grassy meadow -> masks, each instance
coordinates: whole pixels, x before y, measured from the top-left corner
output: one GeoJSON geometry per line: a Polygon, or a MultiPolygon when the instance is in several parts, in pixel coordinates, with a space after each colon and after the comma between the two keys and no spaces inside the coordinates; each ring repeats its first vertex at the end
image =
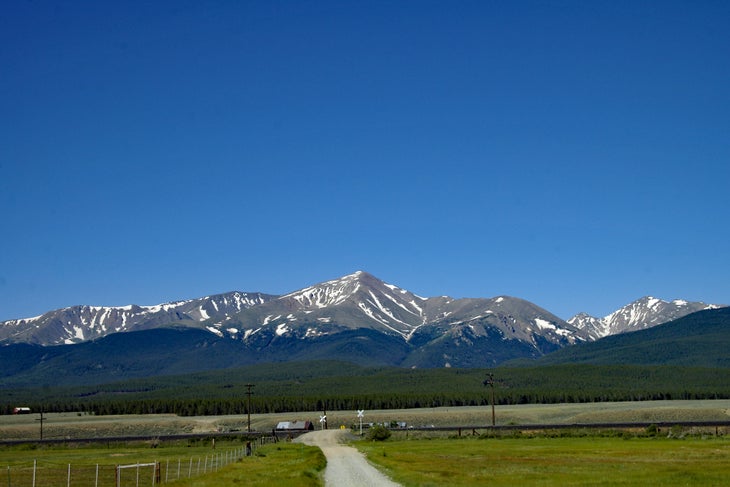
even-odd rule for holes
{"type": "Polygon", "coordinates": [[[619,485],[660,485],[664,486],[685,485],[727,485],[730,468],[730,440],[720,437],[672,439],[664,437],[615,437],[549,437],[486,439],[475,437],[456,439],[419,439],[392,438],[384,442],[355,442],[356,446],[367,455],[368,459],[389,475],[394,480],[406,486],[462,486],[485,485],[496,486],[531,485],[550,486],[619,485]]]}
{"type": "MultiPolygon", "coordinates": [[[[36,485],[67,485],[70,475],[70,485],[93,485],[98,481],[100,487],[115,486],[115,466],[159,462],[161,478],[170,480],[187,475],[196,475],[200,472],[210,471],[234,460],[236,452],[242,452],[245,445],[240,442],[228,442],[218,441],[214,449],[212,441],[184,441],[162,442],[151,440],[135,442],[100,444],[70,443],[66,445],[48,445],[26,444],[0,447],[0,466],[3,470],[3,481],[10,485],[31,485],[35,462],[36,468],[36,485]]],[[[127,485],[137,474],[136,469],[127,469],[123,471],[123,484],[127,485]]],[[[146,480],[154,475],[152,467],[140,468],[140,476],[146,480]]]]}
{"type": "MultiPolygon", "coordinates": [[[[320,449],[299,444],[287,443],[270,444],[257,447],[252,456],[241,458],[233,454],[242,452],[244,445],[239,441],[217,441],[214,448],[212,441],[185,441],[155,443],[151,441],[111,445],[37,446],[25,445],[0,447],[0,463],[3,484],[7,481],[9,485],[31,485],[33,474],[33,463],[37,464],[36,485],[67,485],[69,470],[71,464],[70,485],[93,485],[98,481],[100,487],[115,486],[115,466],[159,462],[161,468],[159,482],[176,485],[200,487],[234,485],[240,482],[249,485],[285,485],[294,487],[319,485],[319,473],[327,464],[320,449]]],[[[134,468],[123,471],[122,485],[135,485],[137,473],[134,468]]],[[[140,471],[141,485],[151,485],[152,467],[142,467],[140,471]]]]}
{"type": "Polygon", "coordinates": [[[177,481],[172,485],[184,487],[212,487],[231,486],[241,484],[249,486],[274,486],[301,487],[322,486],[321,474],[326,466],[326,459],[319,448],[304,445],[297,443],[279,443],[274,445],[266,445],[258,449],[254,456],[245,458],[240,461],[226,467],[220,471],[210,475],[177,481]]]}
{"type": "MultiPolygon", "coordinates": [[[[730,400],[725,399],[702,400],[648,401],[546,404],[500,405],[496,406],[496,421],[498,425],[556,423],[568,424],[581,423],[699,421],[730,421],[730,400]]],[[[218,431],[247,431],[247,416],[243,414],[212,416],[178,416],[173,414],[99,415],[75,413],[46,413],[44,424],[44,439],[65,439],[138,435],[155,436],[194,433],[214,433],[218,431]]],[[[487,406],[449,407],[365,410],[364,423],[377,423],[403,421],[409,426],[465,426],[486,425],[491,423],[491,408],[487,406]]],[[[37,439],[39,435],[39,414],[23,415],[0,415],[0,439],[37,439]]],[[[319,426],[320,410],[284,413],[251,414],[251,430],[269,432],[281,421],[308,420],[319,426]]],[[[359,425],[356,410],[344,411],[327,411],[329,427],[354,426],[359,425]]]]}
{"type": "MultiPolygon", "coordinates": [[[[426,431],[395,432],[387,442],[353,441],[353,445],[365,452],[371,461],[405,486],[477,485],[727,485],[730,468],[730,440],[728,428],[720,427],[716,437],[714,431],[690,428],[648,433],[643,429],[625,433],[617,432],[561,431],[537,435],[504,432],[489,438],[474,436],[467,429],[460,438],[452,432],[426,431]]],[[[72,485],[93,485],[93,471],[97,463],[107,479],[116,464],[161,462],[164,478],[194,461],[194,469],[214,455],[243,447],[242,439],[218,439],[214,448],[211,440],[142,441],[133,443],[42,445],[32,443],[0,447],[0,472],[10,467],[14,484],[24,468],[26,476],[35,459],[49,481],[37,485],[66,485],[67,464],[72,464],[72,485]]],[[[505,405],[496,407],[497,424],[509,424],[700,421],[730,419],[730,400],[589,403],[505,405]]],[[[174,485],[197,487],[237,485],[274,485],[299,486],[322,485],[320,473],[326,464],[320,450],[299,444],[283,442],[259,447],[255,454],[208,474],[174,481],[174,485]]],[[[183,417],[172,415],[142,415],[102,416],[68,413],[49,413],[44,424],[44,437],[82,438],[91,436],[138,435],[158,435],[194,432],[207,433],[232,429],[245,430],[246,415],[183,417]]],[[[412,426],[465,426],[486,425],[491,418],[491,407],[474,406],[365,411],[365,422],[403,421],[412,426]]],[[[38,438],[38,414],[0,417],[0,438],[38,438]]],[[[303,419],[317,422],[319,411],[251,415],[253,430],[270,431],[278,421],[303,419]]],[[[327,411],[330,429],[346,425],[358,432],[356,411],[327,411]]],[[[100,487],[113,484],[99,482],[100,487]]]]}

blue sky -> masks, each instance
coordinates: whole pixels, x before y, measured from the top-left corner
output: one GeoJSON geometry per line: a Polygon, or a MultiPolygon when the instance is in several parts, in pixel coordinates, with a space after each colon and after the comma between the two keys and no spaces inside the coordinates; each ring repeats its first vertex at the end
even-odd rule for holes
{"type": "Polygon", "coordinates": [[[296,1],[55,2],[37,1],[6,4],[0,23],[0,320],[33,316],[70,305],[147,305],[235,290],[281,294],[362,269],[422,296],[489,297],[505,294],[527,299],[566,319],[581,310],[600,317],[644,295],[730,304],[730,226],[727,222],[730,205],[730,3],[722,1],[324,2],[296,1]]]}

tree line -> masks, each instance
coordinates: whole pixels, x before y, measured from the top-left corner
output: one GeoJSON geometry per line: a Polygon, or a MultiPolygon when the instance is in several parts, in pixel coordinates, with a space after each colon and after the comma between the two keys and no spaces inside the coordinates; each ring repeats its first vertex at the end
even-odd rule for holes
{"type": "MultiPolygon", "coordinates": [[[[269,375],[257,382],[255,377],[242,377],[234,382],[229,375],[186,376],[184,381],[174,378],[159,378],[83,388],[10,391],[0,403],[0,413],[10,414],[15,406],[30,406],[34,412],[83,412],[102,415],[119,414],[176,414],[182,416],[243,414],[249,412],[245,383],[255,383],[250,403],[252,414],[298,411],[399,409],[433,407],[479,406],[489,404],[489,390],[483,383],[487,369],[411,369],[383,368],[379,369],[363,369],[359,375],[338,375],[330,369],[323,375],[308,369],[306,377],[287,377],[283,380],[275,380],[269,375]]],[[[495,378],[495,400],[498,405],[687,399],[730,399],[730,369],[710,369],[685,367],[603,366],[570,365],[528,368],[503,368],[489,369],[495,378]]]]}

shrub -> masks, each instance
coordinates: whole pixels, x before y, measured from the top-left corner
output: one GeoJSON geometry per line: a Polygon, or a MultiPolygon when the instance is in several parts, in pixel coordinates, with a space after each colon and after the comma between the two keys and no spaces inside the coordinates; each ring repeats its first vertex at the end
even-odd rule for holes
{"type": "Polygon", "coordinates": [[[383,426],[377,425],[370,428],[367,433],[366,438],[372,441],[383,441],[388,439],[391,435],[391,431],[387,428],[383,426]]]}

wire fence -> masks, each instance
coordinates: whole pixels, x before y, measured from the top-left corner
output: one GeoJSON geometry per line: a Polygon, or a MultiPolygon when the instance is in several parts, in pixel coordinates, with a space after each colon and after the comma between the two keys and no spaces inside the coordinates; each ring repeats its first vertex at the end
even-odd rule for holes
{"type": "Polygon", "coordinates": [[[100,464],[90,465],[43,463],[35,460],[27,466],[8,466],[5,472],[0,472],[0,486],[15,487],[145,487],[166,484],[182,479],[191,478],[216,472],[228,465],[254,454],[257,447],[263,444],[276,441],[275,438],[261,437],[257,441],[249,442],[244,446],[205,455],[165,460],[149,463],[139,463],[120,465],[100,464]]]}

